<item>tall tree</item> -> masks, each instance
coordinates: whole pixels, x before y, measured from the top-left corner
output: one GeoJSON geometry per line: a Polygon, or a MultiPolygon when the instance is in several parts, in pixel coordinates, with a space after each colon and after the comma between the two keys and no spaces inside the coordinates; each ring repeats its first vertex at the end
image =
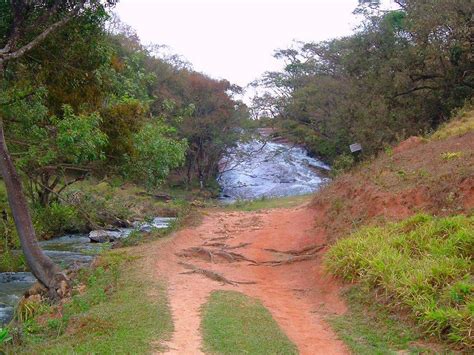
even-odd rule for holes
{"type": "MultiPolygon", "coordinates": [[[[5,90],[7,73],[9,64],[24,57],[27,53],[36,47],[52,33],[73,19],[90,12],[103,11],[105,6],[114,4],[115,0],[108,0],[104,2],[97,0],[77,0],[65,1],[57,0],[53,1],[3,0],[0,4],[1,15],[0,20],[0,68],[0,88],[5,90]]],[[[49,295],[53,300],[64,296],[69,292],[70,286],[69,280],[59,267],[48,257],[44,253],[38,245],[26,198],[23,191],[21,180],[9,152],[5,138],[3,117],[0,117],[0,169],[6,188],[9,203],[18,233],[24,255],[30,269],[34,275],[48,290],[49,295]]]]}

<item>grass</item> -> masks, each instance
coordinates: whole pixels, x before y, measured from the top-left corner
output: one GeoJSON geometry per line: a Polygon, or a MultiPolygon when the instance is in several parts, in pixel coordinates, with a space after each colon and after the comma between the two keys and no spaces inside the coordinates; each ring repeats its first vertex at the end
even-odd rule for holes
{"type": "Polygon", "coordinates": [[[88,354],[149,353],[158,348],[151,345],[167,338],[171,335],[173,326],[164,286],[143,275],[141,261],[121,250],[108,252],[100,259],[98,267],[91,271],[86,271],[79,278],[86,286],[85,292],[77,292],[60,312],[50,309],[50,314],[39,314],[23,323],[21,330],[12,329],[12,333],[23,332],[22,344],[5,349],[7,353],[63,354],[68,353],[88,354]]]}
{"type": "Polygon", "coordinates": [[[448,122],[442,126],[433,134],[431,138],[436,140],[443,139],[454,136],[459,136],[468,132],[474,130],[474,112],[472,104],[462,109],[448,122]]]}
{"type": "Polygon", "coordinates": [[[278,326],[267,309],[257,300],[248,297],[240,293],[231,291],[214,291],[204,308],[201,326],[203,333],[204,351],[215,354],[297,354],[297,350],[278,326]]]}
{"type": "Polygon", "coordinates": [[[297,206],[310,201],[313,195],[301,195],[299,196],[293,196],[277,198],[269,198],[263,197],[257,200],[245,201],[241,200],[234,203],[226,206],[225,209],[244,211],[254,211],[263,209],[286,208],[296,207],[297,206]]]}
{"type": "Polygon", "coordinates": [[[394,354],[401,351],[415,354],[433,351],[432,347],[421,343],[422,335],[420,331],[414,327],[407,324],[406,320],[395,314],[391,313],[381,305],[370,301],[367,297],[368,293],[361,286],[353,286],[343,294],[349,309],[347,313],[343,315],[331,317],[328,320],[332,327],[354,354],[394,354]]]}
{"type": "Polygon", "coordinates": [[[418,324],[425,334],[464,348],[474,348],[474,340],[471,335],[474,315],[474,277],[472,273],[474,249],[474,217],[458,216],[442,218],[436,218],[421,214],[399,223],[390,224],[384,227],[366,227],[348,237],[337,242],[327,254],[325,262],[329,271],[347,281],[356,282],[366,289],[377,293],[378,297],[377,301],[389,306],[393,310],[403,310],[418,324]]]}

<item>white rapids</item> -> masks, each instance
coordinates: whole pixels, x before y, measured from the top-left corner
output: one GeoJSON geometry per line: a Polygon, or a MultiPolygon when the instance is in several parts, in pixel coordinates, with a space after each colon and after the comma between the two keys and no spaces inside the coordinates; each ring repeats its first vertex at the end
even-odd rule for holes
{"type": "Polygon", "coordinates": [[[283,143],[253,141],[249,143],[241,144],[229,154],[221,163],[221,173],[218,179],[221,189],[221,199],[225,202],[231,203],[238,200],[250,200],[265,197],[278,197],[307,194],[315,191],[329,179],[318,174],[318,170],[331,170],[326,164],[308,155],[307,151],[302,148],[283,143]]]}

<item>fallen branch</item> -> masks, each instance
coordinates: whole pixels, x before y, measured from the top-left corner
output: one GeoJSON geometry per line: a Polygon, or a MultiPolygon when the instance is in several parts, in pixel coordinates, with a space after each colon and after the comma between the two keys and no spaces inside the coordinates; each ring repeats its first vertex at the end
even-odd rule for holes
{"type": "Polygon", "coordinates": [[[230,280],[220,274],[210,270],[203,269],[187,263],[179,262],[183,267],[190,270],[186,272],[180,273],[188,275],[196,273],[204,276],[210,279],[215,281],[220,282],[224,285],[229,284],[233,286],[237,286],[240,284],[254,284],[257,282],[249,281],[236,281],[230,280]]]}

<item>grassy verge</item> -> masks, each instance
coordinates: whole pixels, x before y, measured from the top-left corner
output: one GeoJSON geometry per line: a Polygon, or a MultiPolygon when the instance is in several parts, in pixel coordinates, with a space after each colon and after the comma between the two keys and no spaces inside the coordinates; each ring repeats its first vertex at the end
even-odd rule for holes
{"type": "Polygon", "coordinates": [[[269,198],[263,197],[259,199],[250,201],[238,201],[233,204],[225,206],[226,210],[227,209],[243,211],[254,211],[263,209],[284,208],[288,208],[295,207],[302,204],[310,201],[314,195],[301,195],[299,196],[293,196],[278,198],[269,198]]]}
{"type": "Polygon", "coordinates": [[[217,291],[212,293],[209,301],[205,306],[203,310],[202,328],[205,347],[205,352],[221,354],[297,354],[297,350],[278,326],[266,308],[258,301],[236,292],[226,291],[217,291]]]}
{"type": "Polygon", "coordinates": [[[27,317],[25,313],[22,325],[11,329],[11,333],[18,344],[5,349],[7,353],[63,354],[68,353],[97,353],[104,354],[127,353],[148,353],[154,350],[151,344],[169,338],[172,330],[172,322],[164,287],[142,273],[142,262],[125,251],[112,251],[106,253],[100,260],[97,268],[83,272],[78,279],[75,295],[61,309],[38,307],[36,314],[27,317]]]}
{"type": "Polygon", "coordinates": [[[330,272],[348,281],[357,282],[365,289],[377,294],[377,301],[396,311],[403,311],[422,329],[425,334],[467,349],[474,347],[473,339],[471,334],[474,314],[474,278],[472,274],[474,249],[474,217],[459,216],[443,218],[436,218],[425,215],[418,215],[403,222],[391,224],[384,227],[370,227],[364,228],[347,238],[339,241],[327,254],[326,263],[330,272]]]}
{"type": "Polygon", "coordinates": [[[374,302],[368,296],[369,293],[360,286],[353,286],[343,294],[349,309],[345,315],[331,317],[328,320],[332,327],[349,348],[355,354],[395,354],[402,351],[412,354],[439,352],[440,348],[431,344],[426,344],[421,341],[423,337],[422,332],[411,324],[405,319],[396,314],[390,312],[382,305],[374,302]]]}

